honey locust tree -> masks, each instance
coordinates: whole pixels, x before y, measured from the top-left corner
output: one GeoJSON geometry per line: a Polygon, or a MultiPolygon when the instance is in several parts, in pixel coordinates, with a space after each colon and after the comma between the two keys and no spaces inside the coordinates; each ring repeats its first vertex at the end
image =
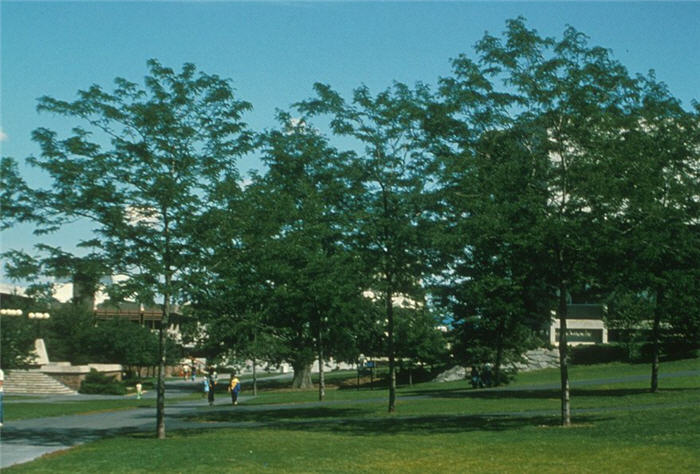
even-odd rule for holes
{"type": "Polygon", "coordinates": [[[353,229],[352,215],[348,211],[352,204],[352,181],[349,177],[352,154],[339,152],[328,144],[327,139],[303,120],[294,120],[286,113],[279,113],[281,129],[267,131],[261,137],[262,160],[268,170],[245,191],[259,203],[264,203],[250,221],[267,221],[269,233],[257,244],[264,249],[258,272],[267,284],[267,327],[273,327],[285,359],[291,362],[294,370],[293,388],[302,388],[310,385],[310,369],[314,360],[318,360],[320,368],[319,399],[324,399],[324,362],[329,357],[341,360],[355,360],[357,352],[354,348],[354,330],[363,290],[358,260],[347,240],[353,229]]]}
{"type": "MultiPolygon", "coordinates": [[[[508,20],[506,30],[502,38],[486,34],[476,45],[477,60],[461,59],[462,74],[458,79],[464,86],[451,89],[459,94],[455,99],[470,101],[477,97],[477,107],[455,118],[465,123],[464,130],[470,131],[481,121],[495,119],[497,130],[509,130],[515,140],[509,160],[519,161],[523,180],[504,181],[503,186],[517,185],[523,196],[524,211],[531,219],[530,225],[513,227],[509,232],[523,252],[518,252],[540,271],[560,324],[559,350],[560,354],[562,424],[570,425],[570,404],[566,331],[567,325],[567,297],[599,282],[595,264],[610,244],[602,239],[608,218],[619,211],[619,202],[610,191],[618,185],[613,178],[624,174],[621,158],[627,146],[622,132],[635,122],[634,106],[637,100],[638,84],[607,49],[589,46],[584,35],[569,26],[560,39],[543,37],[527,27],[523,18],[508,20]]],[[[458,152],[475,143],[472,137],[460,134],[458,127],[448,126],[446,138],[448,152],[458,152]]],[[[494,220],[501,213],[500,206],[493,206],[494,220]]],[[[476,196],[482,200],[493,200],[493,194],[476,196]]],[[[517,205],[519,201],[505,200],[503,206],[517,205]]],[[[481,160],[476,166],[494,164],[481,160]]],[[[500,153],[500,159],[509,157],[500,153]]]]}
{"type": "Polygon", "coordinates": [[[196,217],[205,212],[212,201],[208,198],[224,183],[237,180],[236,159],[251,148],[250,135],[240,117],[251,105],[237,98],[229,80],[201,72],[192,64],[185,64],[179,72],[164,66],[156,60],[148,60],[148,72],[142,85],[117,77],[111,92],[97,85],[79,91],[74,101],[43,97],[39,99],[38,110],[59,115],[76,126],[66,138],[47,128],[36,129],[32,136],[41,149],[39,155],[28,158],[30,164],[44,171],[52,181],[49,188],[31,190],[34,208],[40,210],[37,231],[50,232],[73,220],[84,219],[94,225],[94,238],[89,241],[92,252],[100,255],[113,274],[123,276],[108,289],[112,297],[131,298],[143,303],[158,301],[162,303],[162,318],[160,327],[157,396],[157,438],[165,438],[164,408],[165,340],[174,303],[179,300],[183,288],[181,276],[196,259],[196,217]]]}
{"type": "Polygon", "coordinates": [[[330,118],[330,128],[335,135],[349,138],[355,148],[353,158],[358,186],[354,196],[355,205],[352,216],[355,226],[350,240],[363,260],[369,280],[368,288],[383,305],[386,328],[387,355],[389,362],[389,412],[395,412],[396,386],[396,361],[394,308],[397,298],[402,295],[420,303],[424,298],[422,279],[427,270],[425,251],[429,248],[427,234],[421,228],[425,221],[426,207],[424,201],[430,186],[429,171],[430,157],[425,148],[421,124],[424,114],[422,106],[430,95],[426,86],[418,84],[414,90],[397,82],[393,87],[374,95],[364,86],[354,90],[351,100],[347,101],[328,85],[315,84],[316,97],[298,104],[302,111],[314,115],[324,115],[330,118]]]}
{"type": "MultiPolygon", "coordinates": [[[[690,350],[698,348],[700,298],[698,292],[700,245],[698,226],[700,219],[700,123],[699,106],[689,112],[652,74],[640,79],[640,102],[636,108],[638,119],[625,130],[626,153],[619,158],[625,162],[625,171],[614,190],[621,210],[611,219],[615,224],[607,239],[614,243],[608,265],[610,285],[626,294],[635,296],[636,303],[645,305],[643,314],[651,313],[651,334],[652,356],[650,390],[654,393],[658,388],[658,378],[661,342],[666,338],[679,350],[683,345],[690,350]]],[[[637,321],[637,327],[645,322],[637,321]]]]}

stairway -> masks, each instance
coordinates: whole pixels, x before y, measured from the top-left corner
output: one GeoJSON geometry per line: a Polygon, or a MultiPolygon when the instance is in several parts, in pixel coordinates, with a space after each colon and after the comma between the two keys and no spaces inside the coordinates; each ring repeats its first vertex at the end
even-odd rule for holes
{"type": "Polygon", "coordinates": [[[43,373],[38,370],[14,370],[5,374],[4,389],[5,394],[75,394],[78,393],[52,377],[43,373]]]}

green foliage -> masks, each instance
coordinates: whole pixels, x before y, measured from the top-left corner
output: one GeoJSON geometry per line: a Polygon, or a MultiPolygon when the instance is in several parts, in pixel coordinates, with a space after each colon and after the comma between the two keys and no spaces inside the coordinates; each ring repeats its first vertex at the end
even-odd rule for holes
{"type": "Polygon", "coordinates": [[[93,369],[92,369],[81,383],[79,392],[85,394],[101,394],[122,395],[126,394],[126,386],[124,382],[117,381],[114,377],[102,374],[93,369]]]}
{"type": "Polygon", "coordinates": [[[0,163],[0,230],[6,229],[15,224],[30,221],[35,218],[36,212],[30,201],[27,197],[30,193],[30,189],[20,174],[18,168],[16,161],[12,158],[2,156],[0,163]]]}
{"type": "Polygon", "coordinates": [[[598,344],[594,345],[583,345],[575,346],[570,349],[570,360],[573,365],[585,365],[606,363],[613,362],[628,361],[636,360],[630,358],[630,351],[628,345],[614,344],[598,344]]]}
{"type": "MultiPolygon", "coordinates": [[[[637,342],[633,343],[618,343],[587,345],[581,345],[570,348],[570,362],[575,365],[587,365],[614,362],[652,362],[654,355],[654,344],[650,342],[637,342]]],[[[660,360],[672,361],[698,357],[698,344],[689,342],[680,337],[667,337],[661,343],[659,349],[660,360]]]]}
{"type": "Polygon", "coordinates": [[[36,333],[32,323],[24,316],[3,316],[0,316],[0,365],[4,370],[19,369],[23,369],[29,367],[35,358],[32,354],[36,333]]]}
{"type": "MultiPolygon", "coordinates": [[[[347,99],[327,84],[314,84],[315,97],[294,105],[301,118],[279,112],[280,128],[252,136],[241,117],[251,106],[235,97],[230,82],[185,64],[178,73],[151,59],[143,86],[118,77],[111,92],[96,85],[80,92],[74,102],[41,97],[38,110],[58,114],[77,124],[66,137],[41,127],[32,134],[41,152],[27,161],[49,175],[50,189],[30,189],[11,158],[2,158],[2,227],[33,219],[39,233],[51,232],[74,219],[89,219],[96,227],[96,238],[79,244],[85,254],[79,258],[51,246],[38,246],[39,256],[13,251],[4,253],[10,278],[33,280],[37,296],[51,289],[38,276],[71,277],[87,296],[94,291],[102,275],[128,275],[108,288],[115,301],[128,297],[144,304],[163,298],[165,326],[174,302],[189,302],[184,338],[212,361],[258,359],[291,361],[301,371],[317,357],[353,361],[361,354],[390,358],[390,411],[395,407],[394,358],[427,363],[443,359],[442,337],[434,331],[437,309],[452,320],[455,356],[466,362],[494,361],[497,369],[535,343],[553,311],[566,322],[568,299],[608,300],[610,329],[622,331],[627,359],[646,357],[645,334],[636,328],[651,321],[653,356],[693,353],[700,338],[699,211],[700,104],[687,111],[653,75],[633,77],[609,50],[591,45],[583,34],[568,26],[559,38],[543,37],[520,17],[508,21],[502,36],[485,35],[476,45],[474,59],[462,54],[452,62],[452,74],[438,80],[437,90],[398,83],[374,95],[362,85],[347,99]],[[236,158],[258,148],[265,167],[243,187],[236,168],[236,158]],[[326,119],[333,138],[348,148],[344,152],[311,125],[308,118],[326,119]],[[426,310],[402,311],[395,300],[403,298],[426,310]]],[[[59,314],[49,328],[48,339],[61,358],[97,357],[134,366],[155,364],[154,339],[146,332],[108,321],[91,328],[87,318],[59,314]]],[[[28,347],[21,323],[10,322],[3,331],[3,364],[21,364],[28,347]]],[[[619,348],[583,349],[573,358],[584,361],[620,358],[619,348]]]]}
{"type": "Polygon", "coordinates": [[[348,243],[360,259],[373,298],[383,303],[386,326],[386,354],[389,358],[390,376],[389,411],[395,411],[395,342],[394,298],[401,296],[422,305],[425,295],[420,281],[428,272],[429,239],[427,199],[430,194],[431,175],[429,150],[426,146],[422,128],[423,108],[431,96],[426,86],[419,84],[413,89],[401,83],[374,95],[364,86],[354,89],[351,101],[347,101],[328,85],[318,83],[314,85],[316,97],[297,104],[302,113],[330,117],[330,127],[335,135],[348,138],[357,151],[352,154],[352,208],[347,210],[351,214],[353,228],[348,235],[348,243]]]}
{"type": "MultiPolygon", "coordinates": [[[[81,306],[72,304],[56,305],[51,312],[51,317],[47,322],[44,335],[50,359],[60,361],[68,361],[75,365],[79,365],[97,361],[93,356],[93,350],[88,343],[94,330],[95,322],[93,312],[81,306]]],[[[101,354],[101,348],[98,344],[97,354],[101,354]]]]}
{"type": "Polygon", "coordinates": [[[435,315],[424,309],[406,309],[402,308],[396,310],[396,356],[402,360],[402,366],[406,360],[409,367],[417,365],[435,365],[444,363],[448,358],[447,339],[438,328],[440,322],[436,319],[435,315]]]}
{"type": "MultiPolygon", "coordinates": [[[[150,303],[162,298],[163,314],[159,348],[166,351],[165,335],[173,302],[183,297],[187,274],[198,267],[198,223],[201,216],[220,203],[216,194],[222,187],[237,188],[236,160],[251,149],[251,136],[241,118],[252,105],[235,97],[230,81],[198,71],[193,64],[186,64],[177,72],[151,59],[142,85],[117,77],[112,92],[95,85],[79,92],[76,101],[66,101],[45,96],[39,99],[38,110],[63,116],[73,125],[69,137],[61,138],[57,132],[43,128],[33,131],[32,138],[40,146],[40,153],[26,160],[47,174],[50,181],[49,189],[33,189],[25,193],[34,210],[38,233],[52,232],[76,218],[88,220],[95,228],[95,239],[78,243],[103,265],[106,275],[123,275],[127,277],[110,285],[108,291],[114,301],[131,298],[140,303],[150,303]]],[[[158,413],[162,415],[164,407],[164,383],[159,384],[158,413]]],[[[163,417],[159,416],[158,436],[164,437],[163,417]]],[[[159,357],[159,365],[165,364],[165,357],[159,357]]]]}

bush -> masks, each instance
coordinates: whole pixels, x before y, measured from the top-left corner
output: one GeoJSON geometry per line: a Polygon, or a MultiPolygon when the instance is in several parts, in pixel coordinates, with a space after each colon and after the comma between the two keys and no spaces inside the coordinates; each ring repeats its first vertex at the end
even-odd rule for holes
{"type": "Polygon", "coordinates": [[[85,394],[99,394],[122,395],[126,394],[126,386],[125,384],[114,379],[114,377],[102,374],[93,369],[92,369],[81,383],[79,392],[85,394]]]}
{"type": "MultiPolygon", "coordinates": [[[[575,365],[584,365],[614,362],[636,362],[651,363],[653,355],[653,344],[649,342],[643,343],[616,343],[579,346],[572,347],[570,351],[570,362],[575,365]]],[[[660,343],[659,354],[660,360],[665,361],[699,357],[697,344],[693,344],[681,339],[670,338],[660,343]]]]}
{"type": "MultiPolygon", "coordinates": [[[[670,338],[660,343],[659,356],[661,360],[666,361],[698,357],[698,346],[680,338],[670,338]]],[[[644,343],[640,348],[640,360],[646,362],[651,362],[653,355],[653,343],[644,343]]]]}
{"type": "Polygon", "coordinates": [[[629,357],[629,348],[620,344],[596,344],[594,345],[581,345],[572,347],[570,351],[570,360],[573,365],[585,365],[624,361],[628,361],[629,357]]]}

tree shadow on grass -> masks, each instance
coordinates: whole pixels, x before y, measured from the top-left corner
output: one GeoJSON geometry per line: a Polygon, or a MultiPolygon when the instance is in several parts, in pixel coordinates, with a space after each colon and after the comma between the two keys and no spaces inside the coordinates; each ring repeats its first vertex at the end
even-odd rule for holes
{"type": "Polygon", "coordinates": [[[192,414],[183,414],[181,417],[190,421],[213,422],[251,422],[268,423],[283,420],[293,421],[313,419],[317,420],[353,418],[370,414],[372,411],[368,409],[352,408],[326,407],[286,407],[263,409],[256,408],[251,410],[247,410],[243,407],[239,409],[192,414]]]}
{"type": "Polygon", "coordinates": [[[2,444],[9,446],[16,444],[45,447],[59,446],[72,446],[83,443],[97,440],[108,437],[129,435],[136,432],[136,428],[95,429],[85,428],[61,428],[41,429],[4,427],[2,434],[2,444]]]}
{"type": "MultiPolygon", "coordinates": [[[[329,432],[361,436],[370,436],[382,434],[403,434],[422,435],[460,433],[481,431],[496,432],[515,430],[530,427],[560,427],[560,417],[544,414],[528,416],[498,415],[440,415],[430,416],[342,419],[324,423],[284,423],[269,425],[273,428],[292,430],[320,432],[329,432]]],[[[573,418],[573,425],[587,425],[607,419],[599,416],[578,416],[573,418]]]]}
{"type": "MultiPolygon", "coordinates": [[[[456,433],[475,431],[504,431],[529,427],[559,427],[561,418],[547,410],[533,411],[527,414],[497,413],[478,415],[442,415],[410,416],[390,415],[376,416],[372,411],[358,408],[314,407],[303,408],[296,407],[279,409],[242,411],[244,410],[220,411],[195,415],[185,413],[181,416],[189,421],[235,423],[252,423],[263,428],[320,432],[330,432],[357,435],[398,434],[413,434],[456,433]]],[[[589,424],[605,420],[599,413],[573,416],[573,424],[589,424]]]]}
{"type": "MultiPolygon", "coordinates": [[[[505,388],[503,389],[480,390],[466,389],[436,390],[424,390],[408,392],[404,392],[404,395],[413,396],[424,396],[442,398],[483,399],[489,400],[504,399],[556,399],[560,398],[561,393],[560,389],[549,388],[545,389],[517,389],[505,388]]],[[[650,393],[648,388],[612,389],[589,389],[573,388],[571,391],[571,397],[620,397],[646,394],[650,393]]],[[[698,389],[678,388],[671,388],[662,390],[668,392],[677,392],[694,391],[698,389]]]]}

